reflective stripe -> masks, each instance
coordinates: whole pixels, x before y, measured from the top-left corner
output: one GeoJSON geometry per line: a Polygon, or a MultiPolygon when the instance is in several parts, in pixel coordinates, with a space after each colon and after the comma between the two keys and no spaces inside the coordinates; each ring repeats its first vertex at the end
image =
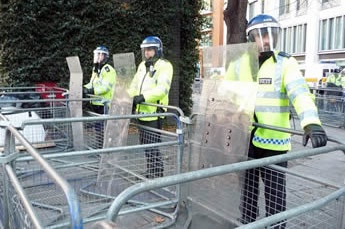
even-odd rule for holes
{"type": "Polygon", "coordinates": [[[291,138],[280,139],[270,138],[262,138],[258,136],[254,135],[253,140],[254,141],[264,144],[282,145],[290,144],[291,140],[291,138]]]}
{"type": "Polygon", "coordinates": [[[172,84],[170,83],[172,82],[168,79],[167,78],[165,83],[168,85],[172,84]]]}
{"type": "Polygon", "coordinates": [[[95,92],[97,92],[94,94],[101,94],[101,92],[107,92],[112,89],[113,86],[111,85],[114,85],[109,83],[105,84],[103,82],[100,84],[95,85],[98,87],[94,87],[95,92]]]}
{"type": "Polygon", "coordinates": [[[291,91],[291,89],[295,88],[301,85],[304,85],[305,83],[304,79],[297,79],[299,80],[295,80],[291,82],[290,82],[286,85],[286,89],[287,91],[291,91]]]}
{"type": "Polygon", "coordinates": [[[256,106],[255,108],[255,112],[262,112],[279,113],[289,113],[290,111],[290,107],[288,106],[256,106]]]}
{"type": "Polygon", "coordinates": [[[113,86],[114,85],[110,83],[106,83],[102,82],[99,84],[98,82],[96,86],[98,87],[94,88],[98,91],[102,91],[99,89],[103,89],[103,91],[108,91],[109,88],[110,90],[113,86]]]}
{"type": "Polygon", "coordinates": [[[149,112],[138,112],[138,114],[146,114],[144,115],[153,114],[157,114],[157,112],[147,113],[149,112]]]}
{"type": "Polygon", "coordinates": [[[159,87],[158,87],[160,91],[164,93],[164,95],[167,95],[169,91],[166,87],[162,86],[161,86],[159,87]]]}
{"type": "Polygon", "coordinates": [[[257,92],[257,98],[264,98],[277,99],[275,98],[284,99],[288,99],[288,97],[286,93],[283,93],[279,91],[269,92],[259,91],[261,92],[257,92]]]}
{"type": "Polygon", "coordinates": [[[283,57],[281,55],[277,55],[277,62],[275,72],[275,78],[274,83],[275,81],[274,88],[275,86],[275,91],[279,91],[281,90],[282,80],[282,76],[281,78],[282,72],[282,67],[283,57]]]}
{"type": "Polygon", "coordinates": [[[240,71],[241,65],[240,67],[241,63],[241,59],[243,58],[239,58],[235,63],[234,70],[235,74],[235,78],[233,79],[236,81],[240,81],[240,71]]]}
{"type": "Polygon", "coordinates": [[[302,94],[309,93],[308,89],[304,87],[302,87],[298,88],[299,89],[292,91],[294,92],[290,92],[290,100],[293,101],[297,98],[296,97],[302,94]]]}
{"type": "Polygon", "coordinates": [[[308,111],[304,111],[300,114],[299,115],[301,121],[303,121],[305,119],[313,118],[317,118],[318,116],[318,112],[315,110],[306,110],[308,111]]]}

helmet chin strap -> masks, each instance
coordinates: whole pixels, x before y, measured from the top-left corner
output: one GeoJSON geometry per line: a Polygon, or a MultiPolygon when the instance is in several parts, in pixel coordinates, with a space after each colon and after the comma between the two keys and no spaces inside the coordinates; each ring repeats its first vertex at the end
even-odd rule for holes
{"type": "Polygon", "coordinates": [[[145,60],[145,66],[148,67],[151,65],[154,65],[159,58],[155,56],[148,58],[145,60]]]}
{"type": "Polygon", "coordinates": [[[152,57],[150,58],[145,61],[146,71],[147,72],[151,73],[150,74],[150,78],[151,77],[153,76],[155,71],[154,68],[154,66],[155,62],[159,59],[156,57],[152,57]]]}
{"type": "Polygon", "coordinates": [[[106,63],[94,63],[94,72],[98,74],[100,73],[100,71],[105,64],[106,63]]]}

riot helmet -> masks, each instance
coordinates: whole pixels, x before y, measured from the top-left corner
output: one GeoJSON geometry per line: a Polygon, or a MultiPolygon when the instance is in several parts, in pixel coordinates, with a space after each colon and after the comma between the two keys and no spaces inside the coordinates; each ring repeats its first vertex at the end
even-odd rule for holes
{"type": "Polygon", "coordinates": [[[163,56],[163,46],[162,42],[159,37],[155,36],[147,36],[142,42],[140,46],[142,53],[142,57],[144,61],[152,60],[154,62],[163,56]],[[147,52],[145,53],[145,49],[147,51],[153,50],[154,52],[155,53],[151,55],[151,53],[147,52]]]}
{"type": "Polygon", "coordinates": [[[108,48],[104,47],[106,46],[101,45],[99,46],[93,51],[94,55],[93,62],[95,64],[101,64],[101,65],[106,63],[108,60],[109,56],[109,52],[108,48]]]}
{"type": "Polygon", "coordinates": [[[276,47],[278,43],[280,32],[280,25],[276,19],[269,15],[265,14],[259,14],[251,19],[248,23],[246,31],[248,38],[249,42],[256,42],[258,49],[259,52],[273,52],[276,47]]]}

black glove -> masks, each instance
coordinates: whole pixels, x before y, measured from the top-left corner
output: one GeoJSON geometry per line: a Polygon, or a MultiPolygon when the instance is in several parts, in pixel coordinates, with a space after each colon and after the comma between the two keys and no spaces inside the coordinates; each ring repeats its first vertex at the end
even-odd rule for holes
{"type": "Polygon", "coordinates": [[[314,124],[310,124],[305,127],[304,127],[303,146],[306,146],[308,142],[309,138],[311,139],[312,147],[315,148],[321,147],[326,145],[328,139],[326,134],[324,130],[320,125],[314,124]]]}
{"type": "Polygon", "coordinates": [[[132,113],[134,114],[136,110],[136,105],[142,103],[140,102],[145,102],[145,99],[143,95],[141,93],[140,95],[134,96],[133,101],[132,109],[132,113]]]}
{"type": "Polygon", "coordinates": [[[141,103],[146,101],[145,100],[145,99],[143,95],[141,93],[140,95],[134,96],[133,101],[133,106],[137,106],[136,105],[141,103]]]}
{"type": "Polygon", "coordinates": [[[94,89],[92,88],[88,89],[90,88],[83,87],[83,98],[87,97],[88,94],[94,94],[94,89]]]}

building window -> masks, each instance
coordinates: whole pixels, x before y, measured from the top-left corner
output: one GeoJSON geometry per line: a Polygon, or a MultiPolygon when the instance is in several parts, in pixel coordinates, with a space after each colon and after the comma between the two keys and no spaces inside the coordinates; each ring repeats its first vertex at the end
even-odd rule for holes
{"type": "MultiPolygon", "coordinates": [[[[345,32],[343,32],[342,35],[342,39],[340,39],[344,42],[343,43],[342,47],[345,47],[345,32]]],[[[341,27],[343,28],[342,31],[345,31],[345,17],[343,17],[342,20],[342,26],[341,27]]]]}
{"type": "Polygon", "coordinates": [[[261,2],[261,13],[264,13],[265,11],[265,6],[264,8],[265,4],[265,1],[263,0],[261,2]]]}
{"type": "Polygon", "coordinates": [[[320,31],[319,50],[322,51],[340,49],[344,49],[345,47],[345,43],[344,38],[345,34],[345,21],[344,16],[339,16],[341,17],[331,18],[325,19],[320,21],[320,31]]]}
{"type": "Polygon", "coordinates": [[[328,48],[326,44],[328,36],[327,38],[327,29],[326,31],[327,25],[327,20],[322,20],[322,22],[320,24],[320,34],[321,32],[320,41],[320,50],[327,50],[328,48]]]}
{"type": "Polygon", "coordinates": [[[288,29],[287,27],[286,42],[287,47],[286,45],[286,51],[289,53],[291,53],[292,50],[291,47],[292,42],[291,37],[291,27],[289,27],[288,29]]]}
{"type": "Polygon", "coordinates": [[[335,33],[334,28],[334,18],[330,18],[329,21],[328,35],[329,37],[328,41],[328,45],[329,49],[334,49],[334,31],[335,33]]]}
{"type": "Polygon", "coordinates": [[[283,28],[281,32],[280,45],[280,49],[282,50],[286,50],[286,38],[285,40],[286,36],[286,32],[287,34],[286,30],[287,30],[285,27],[284,30],[283,28]]]}
{"type": "Polygon", "coordinates": [[[293,26],[292,29],[292,42],[291,53],[296,53],[297,41],[297,26],[293,26]]]}
{"type": "Polygon", "coordinates": [[[342,5],[343,0],[322,0],[321,3],[321,9],[323,10],[336,7],[342,5]]]}
{"type": "Polygon", "coordinates": [[[281,15],[286,14],[290,12],[289,8],[290,6],[290,0],[280,0],[279,3],[279,15],[281,15]]]}
{"type": "Polygon", "coordinates": [[[213,29],[212,10],[212,1],[210,0],[203,0],[202,3],[200,14],[202,15],[201,32],[201,35],[200,46],[212,46],[212,33],[213,29]]]}
{"type": "Polygon", "coordinates": [[[202,34],[201,40],[200,42],[200,46],[203,47],[207,47],[212,46],[212,34],[210,33],[204,33],[206,34],[202,34]]]}
{"type": "Polygon", "coordinates": [[[257,2],[252,2],[250,3],[249,4],[249,15],[248,15],[250,19],[254,17],[255,15],[254,16],[255,12],[255,3],[257,2]]]}
{"type": "Polygon", "coordinates": [[[301,9],[306,9],[308,5],[308,0],[296,0],[296,11],[303,10],[301,9]]]}
{"type": "Polygon", "coordinates": [[[281,38],[281,43],[280,41],[281,49],[284,51],[291,54],[295,54],[304,53],[306,49],[306,36],[307,24],[303,24],[295,26],[282,29],[281,38]]]}
{"type": "Polygon", "coordinates": [[[336,31],[344,31],[344,23],[343,25],[344,19],[341,17],[336,17],[335,22],[335,26],[334,47],[336,49],[340,49],[344,47],[342,43],[344,39],[344,33],[339,33],[336,31]]]}

